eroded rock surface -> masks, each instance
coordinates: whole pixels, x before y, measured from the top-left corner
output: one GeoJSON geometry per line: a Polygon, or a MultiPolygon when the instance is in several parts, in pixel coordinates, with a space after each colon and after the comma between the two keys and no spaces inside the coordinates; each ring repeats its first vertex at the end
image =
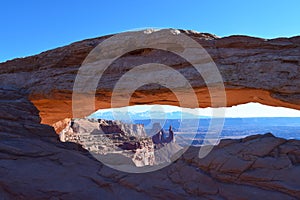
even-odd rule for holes
{"type": "Polygon", "coordinates": [[[117,120],[91,119],[71,119],[67,127],[59,134],[61,142],[73,142],[82,145],[82,147],[100,159],[106,160],[106,164],[112,165],[131,165],[135,167],[151,166],[155,164],[154,147],[151,137],[147,137],[147,135],[142,124],[127,124],[117,120]]]}
{"type": "MultiPolygon", "coordinates": [[[[300,37],[269,39],[256,38],[244,36],[232,36],[220,38],[213,35],[181,30],[181,34],[186,34],[203,46],[215,62],[223,78],[227,97],[227,106],[250,102],[258,102],[269,105],[290,107],[291,108],[300,109],[300,37]]],[[[38,55],[9,61],[0,64],[0,85],[6,85],[25,89],[28,93],[30,99],[40,111],[42,122],[51,125],[66,118],[72,118],[72,92],[76,75],[81,64],[91,50],[111,35],[97,38],[77,42],[67,46],[44,52],[38,55]]],[[[211,106],[210,97],[205,83],[192,66],[183,59],[173,54],[159,50],[151,49],[144,49],[131,52],[116,60],[106,71],[99,83],[96,93],[96,110],[100,108],[109,108],[112,90],[115,84],[121,76],[135,66],[153,62],[167,65],[181,73],[189,82],[196,92],[201,107],[211,106]]],[[[138,89],[131,98],[130,104],[159,104],[178,105],[178,99],[168,89],[153,85],[138,89]]]]}

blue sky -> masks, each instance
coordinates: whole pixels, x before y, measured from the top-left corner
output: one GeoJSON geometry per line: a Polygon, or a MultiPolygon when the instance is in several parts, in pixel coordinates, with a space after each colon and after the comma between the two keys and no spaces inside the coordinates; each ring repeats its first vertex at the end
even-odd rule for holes
{"type": "Polygon", "coordinates": [[[238,34],[242,34],[266,38],[285,37],[300,35],[300,0],[281,1],[261,0],[237,1],[239,0],[217,1],[188,0],[182,1],[168,0],[158,1],[154,0],[150,1],[138,1],[134,0],[120,1],[98,1],[88,0],[84,1],[74,0],[53,0],[49,1],[31,0],[26,1],[8,0],[2,0],[0,3],[0,24],[1,28],[0,35],[0,62],[14,58],[37,54],[43,51],[68,44],[79,40],[143,27],[172,28],[192,29],[201,32],[209,32],[220,36],[224,36],[238,34]]]}

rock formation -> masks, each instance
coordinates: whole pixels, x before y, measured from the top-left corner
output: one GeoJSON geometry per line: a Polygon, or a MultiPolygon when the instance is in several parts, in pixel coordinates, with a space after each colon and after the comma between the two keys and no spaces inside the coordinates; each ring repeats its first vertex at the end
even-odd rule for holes
{"type": "Polygon", "coordinates": [[[71,119],[67,127],[60,132],[59,137],[62,142],[73,142],[82,145],[83,148],[87,150],[96,158],[112,167],[118,167],[118,165],[131,165],[129,167],[133,170],[138,170],[134,167],[139,167],[165,165],[169,164],[177,158],[176,156],[180,154],[183,149],[184,148],[175,143],[174,134],[170,126],[169,136],[166,135],[161,127],[158,123],[154,123],[154,130],[156,126],[156,133],[152,136],[147,136],[147,135],[142,124],[128,124],[115,120],[93,119],[71,119]]]}
{"type": "Polygon", "coordinates": [[[155,161],[154,150],[154,145],[151,138],[147,137],[146,133],[144,129],[144,125],[138,124],[127,124],[117,121],[98,119],[72,119],[67,127],[59,133],[61,142],[73,142],[82,145],[82,147],[101,160],[101,156],[111,157],[108,163],[112,166],[114,165],[127,164],[131,164],[138,167],[149,166],[154,165],[155,161]],[[111,159],[116,156],[123,159],[111,159]]]}
{"type": "MultiPolygon", "coordinates": [[[[259,102],[263,104],[300,109],[300,73],[300,37],[269,39],[265,39],[242,36],[232,36],[220,38],[213,35],[181,30],[180,32],[188,35],[202,45],[211,56],[218,67],[225,84],[228,106],[251,102],[259,102]]],[[[66,118],[72,118],[72,90],[78,69],[89,52],[100,43],[111,36],[106,36],[98,38],[90,39],[74,43],[70,45],[41,53],[35,56],[11,60],[0,64],[0,83],[7,86],[24,89],[32,102],[38,108],[43,123],[51,125],[66,118]]],[[[133,67],[145,63],[154,62],[168,65],[182,74],[187,78],[199,97],[199,106],[204,107],[210,106],[210,97],[205,84],[194,72],[190,64],[174,55],[163,51],[152,49],[146,49],[126,54],[112,64],[101,79],[96,95],[96,110],[102,108],[109,108],[112,88],[121,75],[133,67]]],[[[169,90],[155,85],[138,89],[131,98],[131,104],[159,104],[178,105],[177,99],[169,90]]]]}
{"type": "MultiPolygon", "coordinates": [[[[78,144],[68,142],[60,143],[53,127],[40,123],[52,124],[71,117],[71,94],[74,81],[79,66],[88,53],[98,44],[109,36],[79,42],[26,58],[17,59],[0,64],[0,199],[145,199],[291,199],[300,199],[300,180],[298,176],[300,169],[300,142],[296,140],[288,140],[277,138],[269,134],[251,136],[243,139],[223,140],[203,159],[198,158],[198,148],[192,147],[181,157],[171,165],[158,171],[142,174],[133,174],[116,171],[104,165],[78,144]]],[[[182,31],[198,41],[210,54],[216,63],[223,77],[226,89],[228,106],[254,101],[269,105],[290,107],[300,109],[299,66],[300,37],[272,39],[268,40],[243,36],[234,36],[218,38],[213,35],[182,31]]],[[[199,102],[202,107],[209,106],[209,96],[202,80],[193,79],[190,64],[158,50],[149,49],[130,53],[113,64],[104,78],[104,89],[97,91],[96,108],[110,107],[111,87],[121,73],[127,70],[127,63],[139,64],[153,60],[165,63],[186,75],[203,101],[199,102]]],[[[131,104],[154,103],[176,105],[176,98],[167,90],[151,86],[137,91],[132,97],[131,104]]],[[[68,120],[56,125],[61,128],[68,120]]]]}
{"type": "MultiPolygon", "coordinates": [[[[168,136],[161,127],[159,124],[158,130],[156,134],[152,136],[152,140],[155,145],[157,145],[161,144],[174,142],[175,138],[174,137],[174,131],[173,133],[172,128],[170,125],[168,136]]],[[[155,125],[159,123],[155,123],[154,125],[153,123],[153,126],[157,126],[158,125],[155,125]]]]}

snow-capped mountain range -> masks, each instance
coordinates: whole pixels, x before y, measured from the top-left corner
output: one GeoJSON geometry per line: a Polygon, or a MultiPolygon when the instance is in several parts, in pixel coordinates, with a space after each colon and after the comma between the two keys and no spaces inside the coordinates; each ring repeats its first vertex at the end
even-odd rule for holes
{"type": "Polygon", "coordinates": [[[168,112],[160,111],[153,111],[135,112],[129,111],[131,110],[125,111],[118,111],[106,110],[108,111],[104,111],[96,112],[89,117],[94,118],[98,118],[112,120],[118,120],[135,119],[143,120],[150,119],[191,119],[206,118],[210,118],[209,116],[205,116],[197,115],[192,113],[179,111],[168,112]]]}

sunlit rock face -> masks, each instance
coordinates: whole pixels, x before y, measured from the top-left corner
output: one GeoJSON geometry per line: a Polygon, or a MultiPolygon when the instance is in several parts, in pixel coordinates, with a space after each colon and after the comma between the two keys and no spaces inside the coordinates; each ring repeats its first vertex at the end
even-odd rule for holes
{"type": "Polygon", "coordinates": [[[151,137],[147,137],[143,124],[127,124],[117,121],[98,119],[71,119],[68,125],[59,135],[62,142],[73,142],[81,145],[96,157],[103,156],[112,158],[106,163],[110,165],[129,165],[133,162],[136,167],[141,167],[155,164],[154,147],[151,137]]]}
{"type": "Polygon", "coordinates": [[[129,165],[139,167],[170,164],[173,161],[177,159],[176,155],[180,153],[184,148],[175,143],[173,130],[169,129],[169,136],[165,138],[165,134],[161,126],[156,130],[156,134],[147,136],[143,124],[128,124],[115,120],[93,119],[71,119],[68,125],[59,133],[60,141],[65,142],[73,142],[83,146],[83,148],[87,150],[96,158],[110,166],[125,165],[129,165]]]}

